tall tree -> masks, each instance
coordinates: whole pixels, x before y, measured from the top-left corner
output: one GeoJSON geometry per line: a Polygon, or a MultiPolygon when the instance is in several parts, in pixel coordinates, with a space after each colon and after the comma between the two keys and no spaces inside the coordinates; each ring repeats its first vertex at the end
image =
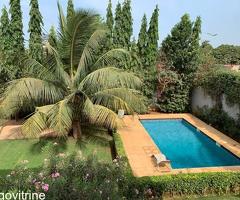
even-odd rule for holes
{"type": "Polygon", "coordinates": [[[3,65],[9,64],[10,63],[9,56],[9,52],[11,49],[11,39],[10,41],[11,36],[10,27],[10,23],[9,19],[8,12],[5,6],[4,6],[2,10],[2,14],[0,20],[0,48],[1,60],[0,60],[3,65]]]}
{"type": "Polygon", "coordinates": [[[0,84],[5,82],[11,80],[11,65],[10,67],[11,61],[12,61],[10,52],[11,50],[11,39],[10,24],[7,10],[5,6],[4,6],[1,13],[2,13],[0,20],[0,84]]]}
{"type": "Polygon", "coordinates": [[[42,29],[43,21],[42,16],[40,12],[39,7],[38,0],[31,0],[30,3],[30,11],[29,15],[30,15],[29,27],[28,32],[30,33],[29,46],[29,51],[30,57],[40,62],[41,62],[43,53],[42,44],[42,29]]]}
{"type": "Polygon", "coordinates": [[[198,17],[195,22],[191,22],[189,14],[182,15],[182,17],[180,22],[176,25],[173,28],[170,35],[163,41],[161,50],[166,59],[166,66],[167,70],[173,71],[178,74],[177,78],[179,81],[174,84],[169,86],[165,93],[165,97],[175,97],[170,101],[165,101],[162,96],[159,100],[159,103],[161,111],[170,112],[184,112],[188,111],[190,102],[189,99],[191,91],[193,84],[193,79],[196,75],[197,67],[200,63],[199,54],[199,44],[201,29],[201,19],[202,18],[198,17]]]}
{"type": "Polygon", "coordinates": [[[131,37],[133,33],[133,21],[131,11],[131,0],[125,0],[123,4],[122,11],[121,20],[122,30],[123,44],[125,48],[130,48],[131,44],[131,37]]]}
{"type": "Polygon", "coordinates": [[[118,1],[117,7],[116,5],[115,18],[115,23],[113,33],[113,42],[115,47],[122,47],[123,43],[122,34],[122,19],[121,21],[122,17],[121,18],[122,14],[122,8],[120,3],[118,1]]]}
{"type": "Polygon", "coordinates": [[[15,56],[15,58],[19,58],[19,53],[22,54],[20,53],[24,52],[24,38],[23,29],[22,14],[20,2],[20,0],[10,0],[10,4],[11,24],[12,42],[11,47],[12,45],[12,50],[15,56]]]}
{"type": "Polygon", "coordinates": [[[51,26],[50,31],[49,29],[48,41],[51,46],[55,48],[57,48],[57,42],[58,44],[56,31],[54,26],[51,26]]]}
{"type": "Polygon", "coordinates": [[[188,14],[185,14],[181,19],[181,21],[176,25],[174,27],[171,32],[163,42],[162,45],[162,49],[166,56],[170,67],[175,70],[180,74],[184,74],[188,75],[196,71],[196,62],[198,55],[199,46],[199,42],[201,30],[201,19],[197,18],[196,22],[192,23],[188,14]]]}
{"type": "Polygon", "coordinates": [[[74,7],[73,0],[68,0],[67,13],[67,22],[69,22],[74,15],[75,11],[74,12],[74,7]]]}
{"type": "Polygon", "coordinates": [[[146,52],[148,38],[147,29],[147,18],[145,13],[142,20],[142,22],[140,32],[138,38],[138,44],[137,42],[138,50],[139,57],[141,60],[143,65],[147,64],[146,63],[146,59],[147,55],[146,56],[147,50],[146,52]]]}
{"type": "Polygon", "coordinates": [[[142,30],[141,39],[139,38],[140,39],[143,46],[146,41],[146,47],[144,51],[144,56],[143,63],[142,78],[144,82],[144,86],[142,88],[143,93],[150,99],[151,99],[156,96],[155,95],[156,88],[157,82],[157,75],[156,64],[158,49],[158,43],[159,37],[158,24],[159,10],[157,5],[151,17],[151,18],[148,31],[147,32],[147,38],[144,32],[145,32],[146,27],[146,19],[143,18],[142,30]]]}
{"type": "Polygon", "coordinates": [[[147,56],[147,64],[152,67],[153,65],[154,67],[156,66],[156,62],[158,50],[159,31],[158,29],[159,25],[158,23],[159,13],[159,9],[157,5],[152,15],[150,22],[149,28],[147,33],[148,35],[148,40],[147,47],[148,51],[147,56]]]}
{"type": "Polygon", "coordinates": [[[112,4],[111,0],[109,0],[108,7],[107,8],[106,23],[108,27],[108,29],[110,30],[111,36],[112,34],[113,29],[114,21],[112,10],[112,4]]]}

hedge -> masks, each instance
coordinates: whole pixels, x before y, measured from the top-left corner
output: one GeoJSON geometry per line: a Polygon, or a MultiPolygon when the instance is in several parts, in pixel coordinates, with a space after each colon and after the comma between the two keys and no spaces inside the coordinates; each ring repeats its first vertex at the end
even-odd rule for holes
{"type": "MultiPolygon", "coordinates": [[[[155,198],[161,198],[164,196],[189,196],[196,195],[200,196],[211,195],[236,194],[240,194],[240,173],[237,172],[211,173],[180,174],[176,175],[165,175],[161,176],[149,177],[138,178],[134,177],[132,173],[128,173],[132,171],[131,170],[129,163],[126,163],[127,169],[126,169],[128,176],[128,189],[126,192],[126,196],[131,199],[137,199],[141,197],[148,198],[152,196],[155,198]]],[[[123,158],[128,162],[121,139],[118,133],[114,133],[114,138],[117,152],[119,157],[123,158]]]]}

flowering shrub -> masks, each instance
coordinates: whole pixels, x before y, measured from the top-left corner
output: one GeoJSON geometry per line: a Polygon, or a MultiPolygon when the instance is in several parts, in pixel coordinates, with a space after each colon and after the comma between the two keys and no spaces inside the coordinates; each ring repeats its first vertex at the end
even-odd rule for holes
{"type": "Polygon", "coordinates": [[[126,184],[126,178],[122,172],[122,165],[120,159],[115,159],[112,165],[110,162],[110,164],[99,162],[94,157],[84,158],[80,151],[74,155],[67,156],[62,154],[51,158],[45,162],[42,170],[37,172],[31,172],[26,166],[27,162],[25,160],[18,168],[8,175],[1,178],[0,183],[0,192],[16,192],[20,191],[27,192],[32,192],[45,193],[47,199],[56,200],[63,199],[65,200],[70,199],[105,199],[123,199],[122,193],[120,188],[124,188],[126,184]]]}

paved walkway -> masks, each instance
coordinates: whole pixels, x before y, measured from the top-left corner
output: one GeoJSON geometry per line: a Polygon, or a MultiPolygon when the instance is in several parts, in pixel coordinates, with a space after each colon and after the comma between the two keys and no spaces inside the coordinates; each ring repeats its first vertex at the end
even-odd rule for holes
{"type": "Polygon", "coordinates": [[[237,156],[240,157],[240,144],[225,135],[203,122],[197,118],[190,114],[169,114],[151,113],[153,114],[134,116],[125,116],[124,119],[125,126],[118,130],[122,140],[131,167],[135,176],[139,177],[146,176],[156,176],[166,174],[190,173],[209,172],[213,172],[240,171],[240,166],[228,167],[217,167],[205,168],[183,169],[171,169],[171,166],[156,167],[151,158],[151,155],[154,154],[160,153],[160,151],[155,144],[138,119],[184,119],[196,127],[211,138],[223,146],[237,156]]]}
{"type": "Polygon", "coordinates": [[[24,137],[21,132],[21,123],[23,122],[19,121],[17,122],[13,120],[11,120],[4,124],[4,126],[0,126],[0,140],[4,140],[17,139],[23,139],[24,137]]]}

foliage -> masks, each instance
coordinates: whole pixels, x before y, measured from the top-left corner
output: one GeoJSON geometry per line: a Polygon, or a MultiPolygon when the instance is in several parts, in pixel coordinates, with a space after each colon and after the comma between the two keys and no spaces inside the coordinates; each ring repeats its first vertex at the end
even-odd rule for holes
{"type": "Polygon", "coordinates": [[[48,37],[48,42],[53,48],[57,49],[58,45],[58,40],[56,31],[54,26],[51,26],[48,37]]]}
{"type": "Polygon", "coordinates": [[[122,19],[121,21],[122,15],[122,7],[120,3],[118,1],[117,7],[116,5],[115,16],[115,20],[113,32],[113,43],[115,47],[122,47],[123,43],[122,38],[122,19]]]}
{"type": "Polygon", "coordinates": [[[15,57],[19,57],[19,53],[20,55],[23,51],[24,53],[24,43],[23,30],[22,13],[21,9],[20,0],[10,0],[10,5],[11,23],[10,21],[11,27],[11,35],[12,33],[11,42],[12,50],[14,53],[15,57]]]}
{"type": "Polygon", "coordinates": [[[16,192],[21,191],[25,192],[29,191],[34,192],[40,192],[45,193],[47,199],[66,199],[93,199],[91,200],[100,199],[122,199],[123,197],[120,188],[126,186],[126,180],[121,168],[122,168],[121,163],[117,161],[112,164],[103,163],[96,160],[94,156],[86,158],[84,158],[80,151],[75,154],[67,157],[53,157],[48,161],[46,163],[43,169],[38,173],[29,171],[24,165],[20,167],[6,177],[2,177],[0,184],[1,188],[1,192],[16,192]]]}
{"type": "Polygon", "coordinates": [[[214,49],[214,56],[218,64],[240,64],[240,46],[228,45],[220,45],[220,46],[214,49]]]}
{"type": "Polygon", "coordinates": [[[102,40],[106,35],[106,31],[100,28],[98,15],[89,11],[80,10],[76,12],[70,22],[66,24],[64,19],[65,17],[60,11],[61,26],[62,28],[60,42],[61,49],[59,52],[50,45],[46,45],[50,54],[42,64],[32,59],[27,59],[25,62],[28,72],[25,77],[10,82],[3,94],[0,106],[0,113],[2,118],[8,118],[15,115],[20,111],[35,112],[27,119],[23,125],[22,131],[29,136],[34,137],[38,137],[46,129],[54,130],[59,136],[67,136],[70,132],[76,137],[80,138],[82,134],[81,127],[82,124],[92,124],[105,127],[110,129],[118,127],[121,122],[116,113],[119,109],[123,109],[127,113],[140,112],[145,109],[141,94],[137,91],[141,86],[141,81],[133,74],[114,67],[119,60],[116,61],[116,57],[119,59],[126,56],[127,52],[122,49],[113,49],[103,55],[99,56],[94,53],[100,46],[102,40]]]}
{"type": "Polygon", "coordinates": [[[215,108],[209,108],[205,107],[203,108],[198,108],[198,110],[193,114],[195,114],[201,119],[212,126],[229,136],[239,142],[240,142],[240,131],[239,133],[240,127],[240,123],[235,121],[233,118],[229,117],[229,115],[221,109],[215,108]]]}
{"type": "Polygon", "coordinates": [[[74,7],[73,0],[68,0],[67,13],[67,23],[68,23],[72,20],[70,19],[74,16],[75,10],[74,12],[74,7]]]}
{"type": "Polygon", "coordinates": [[[203,196],[210,195],[235,194],[239,194],[240,173],[235,173],[231,172],[227,173],[205,173],[189,174],[167,175],[162,176],[150,177],[137,178],[132,175],[131,170],[127,157],[125,153],[123,144],[119,135],[115,133],[114,137],[117,153],[125,163],[127,174],[127,183],[128,181],[127,190],[123,193],[130,199],[160,199],[166,196],[171,198],[175,196],[176,197],[183,196],[185,197],[194,195],[203,196]]]}
{"type": "Polygon", "coordinates": [[[199,65],[199,45],[201,29],[201,18],[198,16],[195,22],[191,22],[189,15],[186,14],[182,16],[181,20],[178,24],[174,26],[171,32],[163,42],[160,50],[159,61],[159,68],[160,66],[159,75],[160,80],[158,88],[160,88],[158,92],[164,94],[159,96],[158,97],[158,106],[162,112],[185,112],[189,110],[190,96],[191,90],[193,86],[193,80],[196,74],[197,69],[199,65]],[[164,88],[163,93],[161,90],[161,88],[164,88]],[[171,83],[166,84],[166,81],[171,83]]]}
{"type": "MultiPolygon", "coordinates": [[[[156,63],[158,48],[159,32],[158,27],[159,27],[158,23],[159,13],[159,9],[157,5],[153,13],[150,21],[149,28],[147,33],[148,37],[147,42],[147,49],[148,51],[146,61],[147,59],[147,62],[143,64],[147,67],[154,68],[156,67],[156,63]]],[[[150,70],[152,69],[147,69],[150,70]]]]}
{"type": "MultiPolygon", "coordinates": [[[[15,76],[17,72],[17,69],[14,68],[12,64],[13,64],[13,59],[12,48],[11,37],[12,37],[11,33],[11,29],[10,22],[7,9],[5,8],[7,7],[3,7],[2,12],[2,14],[0,20],[0,83],[4,83],[13,79],[15,76]]],[[[2,92],[2,88],[0,85],[0,93],[2,92]]]]}
{"type": "Polygon", "coordinates": [[[240,99],[240,95],[239,97],[240,91],[240,74],[237,72],[226,69],[224,67],[220,66],[215,66],[209,71],[207,71],[201,75],[201,77],[196,83],[196,85],[201,86],[215,99],[219,102],[222,95],[225,94],[227,100],[229,104],[238,104],[239,106],[240,99]]]}
{"type": "Polygon", "coordinates": [[[126,48],[126,49],[130,48],[131,42],[131,37],[133,32],[132,21],[133,21],[131,11],[131,0],[125,0],[122,6],[118,1],[118,3],[116,8],[115,19],[115,24],[113,34],[113,41],[115,46],[117,47],[126,48]]]}
{"type": "Polygon", "coordinates": [[[109,0],[108,6],[107,9],[106,22],[107,26],[110,31],[110,33],[111,37],[112,37],[114,22],[114,20],[112,10],[112,4],[111,0],[109,0]]]}
{"type": "Polygon", "coordinates": [[[146,61],[147,55],[147,44],[148,40],[147,25],[147,18],[145,13],[142,20],[142,22],[138,38],[138,44],[137,42],[138,49],[138,53],[139,57],[141,60],[142,64],[146,65],[145,64],[148,62],[146,61]]]}
{"type": "Polygon", "coordinates": [[[133,20],[131,12],[131,0],[125,0],[123,4],[122,11],[121,19],[122,29],[122,34],[124,35],[120,36],[123,38],[123,43],[125,48],[129,48],[131,44],[131,37],[133,33],[133,29],[132,24],[133,24],[133,20]]]}
{"type": "Polygon", "coordinates": [[[171,32],[163,42],[162,45],[162,50],[165,54],[167,58],[168,62],[168,66],[172,69],[177,71],[180,75],[182,73],[188,75],[195,72],[197,68],[197,64],[199,47],[199,42],[201,30],[201,19],[198,17],[195,23],[191,22],[190,18],[188,14],[184,14],[186,15],[182,16],[181,21],[176,25],[174,27],[171,32]]]}
{"type": "Polygon", "coordinates": [[[198,69],[196,73],[196,79],[197,79],[201,78],[202,74],[203,74],[207,71],[211,70],[211,69],[216,63],[216,59],[214,57],[214,53],[213,55],[214,49],[208,41],[204,41],[201,46],[199,52],[199,65],[198,69]]]}
{"type": "Polygon", "coordinates": [[[173,113],[178,112],[176,113],[186,112],[188,107],[189,99],[189,89],[184,83],[184,79],[180,75],[173,71],[165,69],[161,69],[158,75],[158,93],[157,98],[158,100],[156,105],[161,112],[173,113]]]}
{"type": "Polygon", "coordinates": [[[43,19],[41,14],[39,8],[38,0],[31,0],[30,3],[30,7],[31,7],[29,15],[30,15],[29,27],[28,32],[30,33],[29,46],[29,53],[30,57],[40,62],[42,61],[43,52],[42,45],[42,33],[43,19]]]}
{"type": "Polygon", "coordinates": [[[143,20],[140,34],[139,35],[139,39],[138,46],[142,46],[139,50],[139,58],[141,59],[143,68],[140,72],[141,74],[142,79],[144,83],[142,90],[145,96],[146,96],[151,100],[155,97],[157,81],[157,73],[156,64],[158,48],[159,33],[158,30],[158,24],[159,10],[157,5],[151,17],[149,28],[147,32],[148,33],[145,33],[146,25],[146,19],[143,18],[143,20]],[[145,50],[143,50],[143,49],[145,45],[145,50]],[[147,38],[146,36],[145,34],[147,34],[147,38]],[[146,42],[145,44],[143,43],[146,42]]]}

